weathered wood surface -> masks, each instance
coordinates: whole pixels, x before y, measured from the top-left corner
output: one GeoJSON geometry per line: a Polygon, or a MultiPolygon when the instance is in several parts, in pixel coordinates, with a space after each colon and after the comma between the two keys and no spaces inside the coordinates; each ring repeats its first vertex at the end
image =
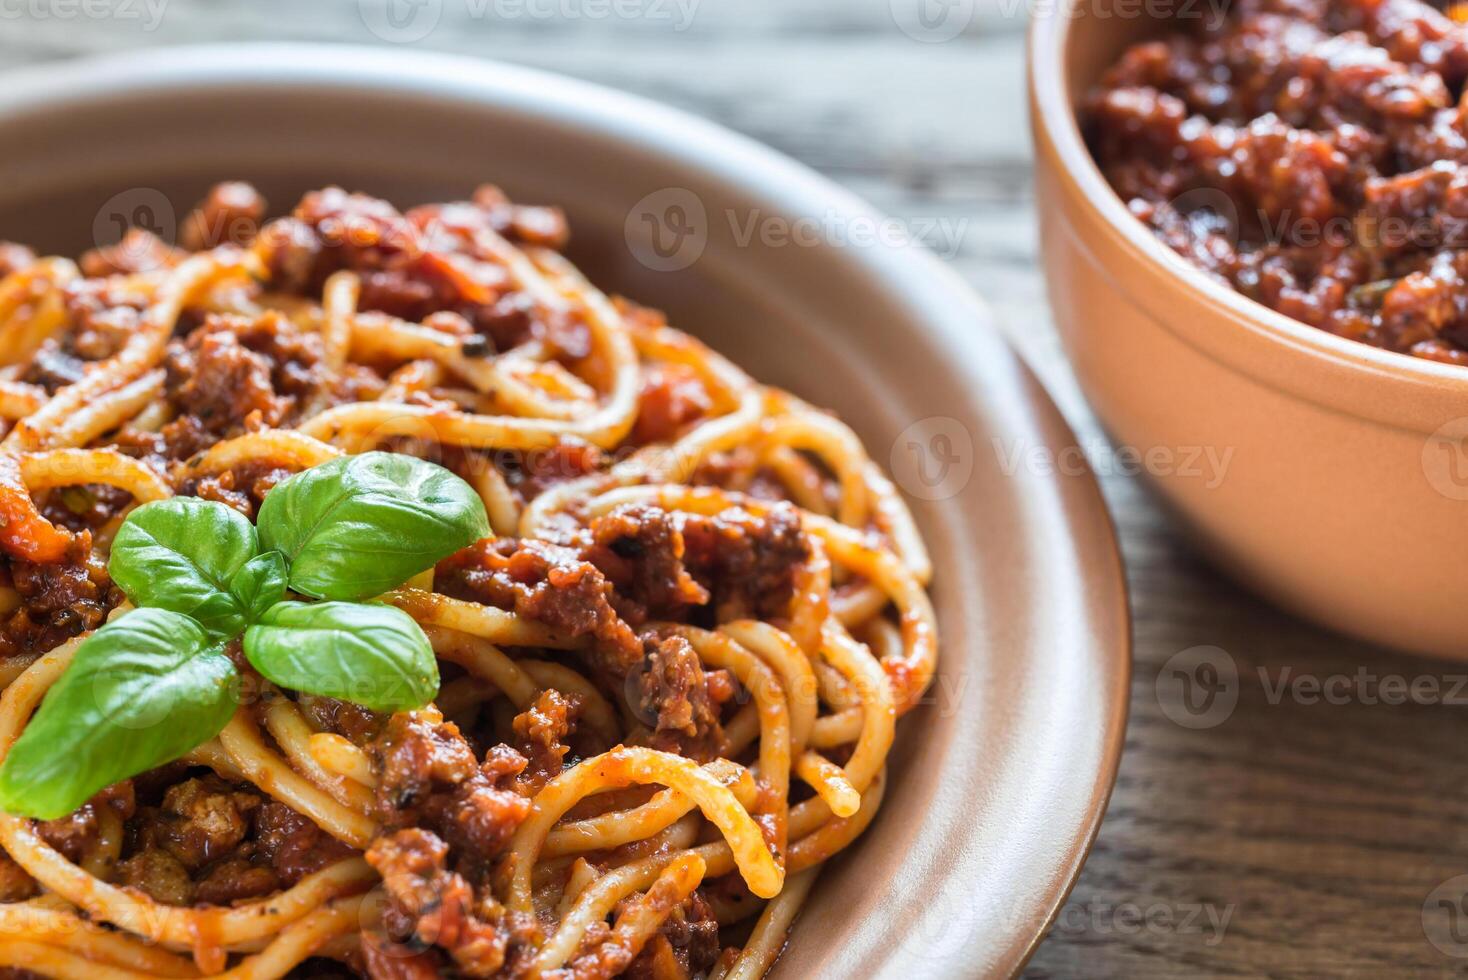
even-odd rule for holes
{"type": "MultiPolygon", "coordinates": [[[[949,221],[931,243],[993,304],[1008,334],[1043,377],[1099,464],[1127,558],[1134,606],[1136,657],[1131,726],[1115,795],[1092,856],[1060,920],[1028,968],[1034,977],[1414,975],[1450,972],[1468,965],[1468,920],[1462,922],[1468,855],[1468,758],[1457,758],[1468,724],[1466,670],[1372,650],[1291,621],[1227,583],[1190,556],[1131,478],[1115,469],[1058,348],[1038,274],[1023,90],[1023,2],[1016,0],[596,0],[420,0],[442,10],[436,27],[414,45],[534,65],[636,92],[706,115],[803,160],[902,219],[949,221]],[[1197,646],[1219,646],[1231,654],[1241,675],[1239,702],[1230,717],[1210,729],[1189,729],[1170,721],[1158,702],[1156,679],[1170,656],[1197,646]],[[1358,672],[1418,681],[1416,702],[1389,705],[1392,681],[1383,688],[1358,672]],[[1302,674],[1325,681],[1335,703],[1277,689],[1302,674]],[[912,28],[918,3],[956,20],[912,28]],[[932,39],[961,23],[963,31],[945,42],[932,39]],[[1437,694],[1424,696],[1424,678],[1438,679],[1437,694]]],[[[83,0],[7,0],[0,4],[0,64],[9,65],[138,47],[218,40],[289,39],[376,43],[357,2],[115,0],[135,16],[68,16],[83,0]]]]}

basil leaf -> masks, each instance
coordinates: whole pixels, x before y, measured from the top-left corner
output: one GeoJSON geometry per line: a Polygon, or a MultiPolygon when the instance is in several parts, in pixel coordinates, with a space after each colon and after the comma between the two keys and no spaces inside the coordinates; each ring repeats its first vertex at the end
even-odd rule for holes
{"type": "Polygon", "coordinates": [[[52,688],[0,766],[0,810],[45,820],[68,815],[100,790],[116,782],[174,760],[218,734],[235,711],[237,670],[223,652],[223,643],[186,616],[163,609],[141,608],[100,628],[79,647],[69,668],[52,688]]]}
{"type": "Polygon", "coordinates": [[[289,587],[305,595],[331,600],[357,600],[379,595],[491,532],[482,500],[465,481],[443,468],[406,455],[372,452],[339,458],[289,477],[267,493],[257,521],[263,547],[283,551],[290,566],[289,587]]]}
{"type": "Polygon", "coordinates": [[[216,635],[233,636],[245,627],[244,611],[229,587],[230,580],[258,550],[256,530],[244,516],[224,504],[194,498],[180,497],[145,504],[132,512],[119,529],[112,546],[108,569],[113,580],[138,607],[158,607],[190,616],[216,635]]]}
{"type": "Polygon", "coordinates": [[[249,560],[231,579],[230,590],[238,601],[250,623],[258,622],[265,612],[284,598],[286,590],[288,572],[284,556],[279,551],[268,551],[249,560]]]}
{"type": "Polygon", "coordinates": [[[244,652],[249,661],[266,679],[291,690],[346,700],[380,712],[419,708],[436,696],[439,680],[437,662],[427,637],[411,617],[395,607],[380,604],[283,602],[270,609],[244,636],[244,652]]]}

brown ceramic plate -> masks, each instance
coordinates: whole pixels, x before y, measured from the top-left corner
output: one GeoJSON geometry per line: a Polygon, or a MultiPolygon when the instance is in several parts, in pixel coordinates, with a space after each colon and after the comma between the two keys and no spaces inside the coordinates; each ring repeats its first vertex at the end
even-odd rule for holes
{"type": "Polygon", "coordinates": [[[1074,438],[1033,377],[1001,342],[983,305],[942,265],[918,249],[866,243],[878,220],[864,205],[800,166],[705,122],[605,90],[533,72],[473,61],[334,47],[239,47],[178,50],[9,73],[0,94],[0,235],[71,255],[136,220],[168,233],[175,214],[219,178],[247,178],[283,207],[305,189],[333,182],[407,203],[460,198],[485,179],[501,184],[518,200],[562,204],[573,227],[572,257],[603,284],[657,307],[762,378],[841,413],[908,490],[934,558],[943,657],[931,700],[902,724],[887,801],[869,833],[824,874],[775,973],[783,977],[1004,975],[1016,971],[1043,933],[1082,862],[1106,803],[1122,743],[1129,672],[1127,607],[1113,530],[1091,475],[1060,477],[1044,466],[1003,469],[1002,461],[1060,453],[1074,438]],[[818,245],[791,230],[835,227],[818,245]],[[745,237],[750,222],[774,231],[745,237]]]}

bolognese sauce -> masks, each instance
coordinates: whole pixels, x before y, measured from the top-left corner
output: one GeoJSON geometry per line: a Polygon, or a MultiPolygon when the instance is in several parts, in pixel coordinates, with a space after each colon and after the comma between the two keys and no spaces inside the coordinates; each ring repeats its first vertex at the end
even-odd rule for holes
{"type": "Polygon", "coordinates": [[[1233,0],[1222,17],[1197,17],[1174,35],[1130,46],[1083,103],[1086,135],[1101,169],[1134,215],[1181,255],[1240,293],[1306,324],[1381,348],[1447,363],[1468,364],[1468,105],[1462,100],[1468,65],[1468,6],[1437,7],[1418,0],[1233,0]]]}

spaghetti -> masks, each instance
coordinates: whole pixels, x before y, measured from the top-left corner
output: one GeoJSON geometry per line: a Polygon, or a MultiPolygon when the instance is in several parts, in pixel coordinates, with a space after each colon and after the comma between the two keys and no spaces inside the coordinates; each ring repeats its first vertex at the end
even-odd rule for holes
{"type": "Polygon", "coordinates": [[[786,393],[763,386],[653,312],[601,294],[559,253],[567,232],[556,210],[517,206],[489,187],[469,201],[398,212],[383,201],[330,189],[307,195],[289,216],[265,224],[263,200],[245,184],[219,186],[185,223],[187,252],[137,232],[74,263],[0,249],[0,755],[9,749],[91,631],[131,610],[106,571],[110,540],[135,506],[181,494],[222,502],[253,518],[276,483],[343,455],[381,449],[425,457],[459,474],[483,500],[493,534],[381,597],[419,622],[441,666],[439,696],[426,708],[391,715],[270,685],[229,649],[246,682],[225,730],[178,761],[108,787],[68,817],[43,822],[0,813],[0,966],[58,978],[312,976],[348,970],[380,980],[426,977],[760,977],[771,967],[821,866],[861,833],[880,806],[896,718],[919,703],[935,671],[938,635],[925,589],[931,566],[905,505],[847,427],[786,393]]]}

